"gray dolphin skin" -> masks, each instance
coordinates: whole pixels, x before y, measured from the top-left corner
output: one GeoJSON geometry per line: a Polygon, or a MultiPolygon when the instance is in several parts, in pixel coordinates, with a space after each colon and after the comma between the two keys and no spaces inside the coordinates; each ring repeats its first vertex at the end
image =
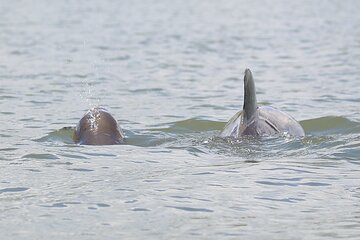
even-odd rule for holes
{"type": "Polygon", "coordinates": [[[124,142],[124,135],[120,127],[117,122],[109,112],[105,108],[99,107],[94,107],[87,112],[82,118],[77,125],[73,138],[76,143],[87,145],[109,145],[120,144],[124,142]]]}
{"type": "Polygon", "coordinates": [[[258,136],[267,136],[279,134],[289,135],[299,137],[305,136],[305,132],[299,123],[294,118],[283,112],[272,107],[264,106],[260,107],[257,105],[255,83],[251,71],[246,68],[244,76],[244,99],[243,110],[235,114],[228,122],[220,134],[221,137],[233,137],[237,138],[245,135],[258,136]]]}

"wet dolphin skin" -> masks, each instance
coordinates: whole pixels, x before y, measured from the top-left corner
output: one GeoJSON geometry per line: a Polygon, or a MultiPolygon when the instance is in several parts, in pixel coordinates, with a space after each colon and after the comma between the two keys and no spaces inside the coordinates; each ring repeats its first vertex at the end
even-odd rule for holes
{"type": "Polygon", "coordinates": [[[105,108],[99,107],[94,107],[87,112],[78,123],[73,137],[75,142],[80,144],[91,145],[107,145],[120,144],[124,142],[124,135],[120,127],[117,122],[114,118],[105,108]]]}
{"type": "Polygon", "coordinates": [[[286,134],[300,137],[306,135],[300,124],[291,116],[283,112],[272,107],[266,106],[259,107],[257,104],[255,84],[252,73],[249,69],[246,69],[244,76],[244,97],[243,110],[235,114],[228,122],[220,134],[221,137],[234,137],[236,138],[245,135],[258,136],[262,136],[280,134],[286,134]]]}

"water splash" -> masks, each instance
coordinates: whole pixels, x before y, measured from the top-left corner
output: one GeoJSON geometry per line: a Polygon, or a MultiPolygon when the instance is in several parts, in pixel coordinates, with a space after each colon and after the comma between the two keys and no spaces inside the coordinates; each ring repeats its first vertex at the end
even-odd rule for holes
{"type": "Polygon", "coordinates": [[[103,110],[103,108],[99,107],[94,107],[89,110],[88,111],[86,114],[89,118],[90,122],[90,129],[94,131],[97,131],[98,127],[98,122],[100,118],[100,111],[98,110],[103,110]]]}

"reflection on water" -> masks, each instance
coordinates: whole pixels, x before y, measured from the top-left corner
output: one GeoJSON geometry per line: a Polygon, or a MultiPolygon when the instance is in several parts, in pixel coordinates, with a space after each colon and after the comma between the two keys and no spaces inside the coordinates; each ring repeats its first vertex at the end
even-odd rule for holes
{"type": "Polygon", "coordinates": [[[161,1],[147,1],[55,2],[51,4],[16,1],[2,2],[0,10],[0,145],[0,163],[1,239],[62,239],[66,238],[87,239],[187,239],[194,238],[217,239],[358,239],[360,223],[359,201],[360,133],[359,103],[360,29],[359,1],[211,1],[161,1]],[[229,138],[217,137],[226,121],[243,106],[243,74],[245,67],[253,70],[261,104],[274,106],[298,119],[306,132],[304,139],[286,136],[229,138]],[[84,112],[96,105],[106,106],[125,130],[127,144],[110,146],[86,146],[74,144],[72,137],[74,128],[84,112]]]}

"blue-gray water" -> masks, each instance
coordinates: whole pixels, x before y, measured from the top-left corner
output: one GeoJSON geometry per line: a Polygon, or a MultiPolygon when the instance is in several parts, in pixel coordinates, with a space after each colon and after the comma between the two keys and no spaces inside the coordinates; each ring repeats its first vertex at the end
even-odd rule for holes
{"type": "Polygon", "coordinates": [[[0,239],[306,239],[359,239],[360,231],[360,1],[169,1],[0,1],[0,239]],[[260,103],[277,107],[299,120],[308,135],[303,140],[284,137],[266,138],[222,139],[217,137],[225,122],[242,107],[243,89],[243,72],[247,66],[253,71],[260,103]],[[117,119],[127,135],[127,145],[105,146],[79,146],[71,141],[72,130],[88,108],[96,105],[105,106],[117,119]]]}

